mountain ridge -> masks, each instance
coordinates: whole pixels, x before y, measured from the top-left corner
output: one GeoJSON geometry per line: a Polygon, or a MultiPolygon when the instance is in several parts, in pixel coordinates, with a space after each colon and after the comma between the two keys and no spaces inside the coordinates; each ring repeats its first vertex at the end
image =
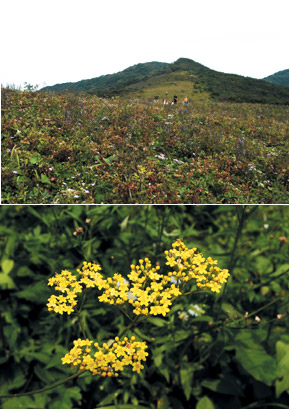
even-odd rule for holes
{"type": "Polygon", "coordinates": [[[113,74],[109,74],[94,78],[71,83],[58,84],[44,88],[39,91],[65,92],[94,94],[100,97],[127,96],[142,98],[163,98],[167,95],[178,94],[180,98],[187,96],[191,98],[204,98],[221,101],[284,104],[289,105],[289,88],[282,85],[274,84],[263,79],[256,79],[235,74],[229,74],[213,70],[199,63],[187,58],[180,58],[172,63],[164,63],[155,61],[146,63],[139,63],[113,74]]]}
{"type": "Polygon", "coordinates": [[[264,80],[270,82],[270,83],[279,85],[288,86],[289,88],[289,69],[284,69],[286,70],[279,71],[275,73],[264,78],[264,80]]]}

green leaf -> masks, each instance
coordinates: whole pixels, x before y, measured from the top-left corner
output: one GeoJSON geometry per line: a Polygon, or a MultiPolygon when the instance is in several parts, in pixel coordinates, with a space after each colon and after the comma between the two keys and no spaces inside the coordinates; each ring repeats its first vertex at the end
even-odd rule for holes
{"type": "Polygon", "coordinates": [[[34,274],[32,270],[27,266],[20,266],[17,270],[17,276],[21,277],[25,277],[29,276],[33,277],[34,274]]]}
{"type": "Polygon", "coordinates": [[[0,394],[6,394],[13,390],[20,388],[24,385],[26,381],[26,377],[24,373],[19,369],[16,369],[14,373],[12,378],[6,374],[5,379],[4,377],[4,373],[1,377],[0,390],[0,394]]]}
{"type": "Polygon", "coordinates": [[[117,159],[116,155],[111,156],[106,158],[103,158],[104,162],[108,164],[110,164],[117,159]]]}
{"type": "Polygon", "coordinates": [[[19,298],[34,302],[37,304],[45,304],[47,301],[47,299],[51,293],[50,289],[47,286],[45,282],[37,282],[37,283],[30,285],[26,286],[24,290],[16,292],[15,295],[19,298]]]}
{"type": "Polygon", "coordinates": [[[80,404],[81,399],[81,395],[80,388],[78,387],[66,387],[61,389],[61,393],[59,398],[52,403],[49,407],[51,409],[71,409],[75,406],[74,405],[72,401],[73,400],[80,404]]]}
{"type": "Polygon", "coordinates": [[[259,256],[255,258],[255,263],[257,271],[258,272],[262,275],[265,275],[265,273],[269,273],[268,272],[273,270],[273,265],[270,259],[267,258],[263,256],[259,256]]]}
{"type": "Polygon", "coordinates": [[[42,174],[41,175],[41,182],[43,183],[50,184],[51,183],[49,179],[46,175],[42,174]]]}
{"type": "Polygon", "coordinates": [[[241,387],[237,384],[237,380],[238,379],[234,378],[233,374],[227,374],[223,375],[220,375],[220,379],[211,379],[207,378],[202,382],[202,386],[207,388],[215,392],[224,394],[228,395],[239,396],[243,396],[243,393],[241,387]]]}
{"type": "Polygon", "coordinates": [[[277,369],[276,390],[276,397],[279,398],[281,394],[285,391],[289,392],[289,345],[279,340],[276,344],[277,369]]]}
{"type": "Polygon", "coordinates": [[[283,274],[289,270],[289,264],[287,263],[285,263],[278,267],[274,273],[269,276],[274,277],[278,277],[278,276],[283,274]]]}
{"type": "Polygon", "coordinates": [[[12,289],[16,288],[16,286],[13,280],[7,275],[3,273],[0,273],[0,287],[6,289],[12,289]]]}
{"type": "Polygon", "coordinates": [[[214,409],[214,405],[212,401],[206,396],[204,396],[199,400],[197,404],[196,409],[214,409]]]}
{"type": "Polygon", "coordinates": [[[35,164],[38,163],[39,159],[39,158],[35,156],[31,156],[29,159],[29,160],[31,164],[35,164]]]}
{"type": "Polygon", "coordinates": [[[189,400],[192,390],[193,373],[193,369],[191,365],[192,364],[190,364],[181,368],[180,372],[180,376],[181,382],[186,399],[189,400]]]}
{"type": "MultiPolygon", "coordinates": [[[[31,397],[27,396],[24,396],[20,397],[7,400],[3,405],[3,409],[31,409],[36,408],[34,400],[31,397]]],[[[38,409],[41,409],[39,406],[38,407],[38,409]]]]}
{"type": "Polygon", "coordinates": [[[168,322],[166,320],[156,317],[152,317],[147,320],[149,323],[158,327],[163,327],[168,325],[168,322]]]}
{"type": "Polygon", "coordinates": [[[1,261],[1,267],[4,274],[9,274],[12,269],[13,269],[14,265],[14,261],[9,259],[8,259],[1,261]]]}
{"type": "Polygon", "coordinates": [[[257,349],[250,349],[242,347],[237,347],[236,352],[236,359],[245,370],[257,380],[263,382],[268,386],[272,385],[275,379],[276,375],[276,362],[274,358],[267,354],[263,348],[257,349]]]}
{"type": "Polygon", "coordinates": [[[128,223],[129,217],[130,216],[126,216],[125,218],[120,224],[121,231],[124,231],[126,228],[128,223]]]}
{"type": "Polygon", "coordinates": [[[106,395],[106,396],[103,400],[99,402],[99,405],[104,405],[111,404],[118,396],[121,392],[121,390],[119,389],[115,391],[106,395]]]}

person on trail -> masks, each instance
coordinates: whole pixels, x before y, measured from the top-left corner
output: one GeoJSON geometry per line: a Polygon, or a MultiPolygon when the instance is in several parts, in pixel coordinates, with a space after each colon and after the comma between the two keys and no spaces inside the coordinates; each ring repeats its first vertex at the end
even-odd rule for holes
{"type": "Polygon", "coordinates": [[[184,104],[187,105],[188,105],[188,99],[186,96],[184,99],[184,104]]]}

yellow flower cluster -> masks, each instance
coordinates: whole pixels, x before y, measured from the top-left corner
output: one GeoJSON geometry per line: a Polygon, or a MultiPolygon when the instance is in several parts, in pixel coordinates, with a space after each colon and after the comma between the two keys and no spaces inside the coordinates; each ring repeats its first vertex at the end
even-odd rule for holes
{"type": "Polygon", "coordinates": [[[161,315],[166,316],[174,299],[182,294],[182,290],[188,281],[194,280],[198,289],[205,289],[219,293],[222,284],[226,282],[229,275],[228,270],[217,267],[217,261],[210,257],[206,258],[194,248],[189,250],[179,238],[169,251],[165,251],[166,259],[171,271],[166,274],[160,274],[160,266],[153,267],[149,259],[140,259],[138,265],[131,265],[131,271],[127,276],[128,280],[119,273],[105,279],[99,272],[102,268],[97,264],[84,262],[82,269],[77,271],[81,277],[79,281],[69,271],[64,271],[49,280],[49,285],[56,285],[55,289],[61,291],[64,295],[49,297],[48,309],[60,313],[66,312],[70,314],[76,304],[77,293],[81,292],[83,287],[90,288],[95,287],[103,293],[98,297],[100,302],[118,305],[128,303],[133,306],[133,313],[137,315],[161,315]]]}
{"type": "Polygon", "coordinates": [[[147,352],[145,352],[147,346],[145,342],[141,342],[135,341],[135,337],[133,335],[130,340],[126,336],[122,342],[117,337],[109,343],[104,343],[101,347],[97,342],[93,344],[96,352],[92,351],[92,345],[93,341],[79,339],[74,341],[74,347],[62,359],[62,364],[70,364],[72,369],[77,366],[82,370],[89,370],[94,375],[98,374],[104,377],[119,376],[118,372],[123,370],[126,366],[131,365],[133,370],[140,374],[140,370],[144,368],[141,361],[146,361],[147,352]]]}
{"type": "Polygon", "coordinates": [[[77,293],[82,293],[82,286],[77,280],[76,276],[67,270],[63,270],[62,272],[57,274],[53,277],[49,279],[48,284],[50,286],[55,286],[56,290],[61,292],[62,294],[58,296],[52,295],[48,300],[47,306],[49,311],[55,311],[56,313],[63,314],[64,311],[69,315],[73,312],[75,307],[77,303],[76,299],[77,297],[77,293]]]}
{"type": "Polygon", "coordinates": [[[102,290],[102,284],[106,281],[102,279],[102,275],[97,272],[102,268],[98,264],[94,264],[85,262],[83,264],[82,270],[77,270],[81,277],[78,281],[77,276],[66,270],[64,270],[48,280],[48,286],[55,286],[55,290],[60,291],[62,294],[58,296],[52,295],[48,300],[48,310],[61,314],[65,312],[69,315],[74,312],[74,308],[77,304],[77,294],[83,292],[83,285],[87,288],[97,287],[102,290]]]}
{"type": "Polygon", "coordinates": [[[169,273],[168,275],[175,278],[179,284],[188,282],[190,280],[194,279],[196,282],[196,286],[200,289],[207,289],[213,292],[219,293],[221,288],[221,284],[225,283],[229,275],[228,269],[222,269],[216,266],[218,260],[214,260],[209,256],[206,260],[201,253],[197,253],[197,248],[188,249],[179,238],[175,243],[172,244],[172,249],[168,251],[165,251],[167,262],[166,264],[174,268],[174,271],[169,273]]]}
{"type": "Polygon", "coordinates": [[[134,306],[133,312],[137,315],[143,314],[144,315],[158,315],[162,314],[164,317],[168,313],[172,304],[172,299],[173,299],[182,294],[175,283],[171,283],[171,278],[166,275],[159,274],[160,266],[153,268],[149,259],[145,258],[144,260],[139,260],[139,265],[131,265],[131,271],[128,277],[132,284],[130,290],[131,296],[128,302],[134,306]]]}

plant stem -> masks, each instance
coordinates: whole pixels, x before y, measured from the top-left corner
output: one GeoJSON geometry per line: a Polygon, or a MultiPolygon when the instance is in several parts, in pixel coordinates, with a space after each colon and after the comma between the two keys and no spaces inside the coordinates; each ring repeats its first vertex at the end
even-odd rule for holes
{"type": "MultiPolygon", "coordinates": [[[[278,301],[284,297],[282,296],[280,296],[275,299],[271,301],[267,304],[266,305],[261,307],[248,315],[246,318],[247,319],[255,315],[261,311],[265,309],[278,301]]],[[[244,317],[241,318],[236,320],[232,319],[228,321],[230,322],[230,321],[235,324],[236,323],[240,322],[240,321],[244,320],[244,317]]]]}
{"type": "MultiPolygon", "coordinates": [[[[129,324],[121,333],[119,336],[120,339],[128,330],[132,328],[137,324],[138,320],[141,317],[139,316],[135,316],[135,317],[129,324]]],[[[145,316],[144,316],[143,320],[147,319],[149,317],[145,316]]]]}
{"type": "Polygon", "coordinates": [[[0,398],[10,398],[24,396],[32,395],[44,392],[48,390],[53,389],[83,374],[87,370],[80,370],[71,376],[46,387],[32,391],[15,394],[0,395],[0,398]]]}

